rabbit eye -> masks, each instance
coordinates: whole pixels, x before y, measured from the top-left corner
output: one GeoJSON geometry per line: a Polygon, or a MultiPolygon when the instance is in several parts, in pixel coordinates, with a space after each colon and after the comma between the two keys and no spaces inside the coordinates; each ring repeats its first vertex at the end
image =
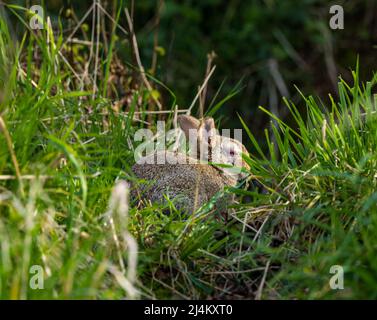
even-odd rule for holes
{"type": "Polygon", "coordinates": [[[231,156],[234,156],[235,154],[234,150],[230,150],[229,152],[231,156]]]}

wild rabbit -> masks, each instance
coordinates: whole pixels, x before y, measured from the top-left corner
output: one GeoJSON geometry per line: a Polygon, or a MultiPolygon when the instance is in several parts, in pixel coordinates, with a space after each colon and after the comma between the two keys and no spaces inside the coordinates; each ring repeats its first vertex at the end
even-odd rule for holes
{"type": "MultiPolygon", "coordinates": [[[[215,124],[213,118],[206,118],[201,121],[191,116],[184,115],[178,117],[178,122],[186,137],[192,142],[192,136],[196,137],[190,156],[180,153],[169,151],[159,151],[142,158],[131,168],[135,175],[141,179],[152,182],[149,186],[143,184],[139,190],[133,190],[130,195],[134,197],[138,195],[152,202],[165,202],[165,195],[172,199],[177,208],[190,214],[207,202],[218,192],[223,190],[227,186],[235,186],[239,180],[245,177],[245,173],[241,169],[250,169],[242,158],[242,154],[249,155],[246,149],[239,141],[218,135],[215,130],[215,124]],[[165,164],[158,164],[157,157],[163,157],[165,164]]],[[[230,198],[217,201],[216,206],[224,210],[230,198]]]]}

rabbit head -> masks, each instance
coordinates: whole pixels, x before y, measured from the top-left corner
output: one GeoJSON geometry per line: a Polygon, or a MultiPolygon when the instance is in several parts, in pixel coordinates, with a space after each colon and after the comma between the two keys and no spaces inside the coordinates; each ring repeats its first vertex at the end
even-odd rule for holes
{"type": "Polygon", "coordinates": [[[249,169],[248,164],[242,159],[242,154],[249,156],[247,150],[243,144],[237,140],[224,136],[219,135],[216,129],[214,119],[209,117],[200,120],[188,115],[179,115],[178,120],[179,124],[190,144],[191,156],[201,160],[210,162],[226,174],[236,180],[240,180],[245,177],[245,173],[241,170],[242,168],[249,169]]]}

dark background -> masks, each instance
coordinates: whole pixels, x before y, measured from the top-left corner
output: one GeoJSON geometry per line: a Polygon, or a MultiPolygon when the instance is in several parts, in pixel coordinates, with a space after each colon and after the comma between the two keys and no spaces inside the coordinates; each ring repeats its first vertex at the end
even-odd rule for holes
{"type": "MultiPolygon", "coordinates": [[[[219,88],[218,101],[234,91],[235,87],[241,89],[234,97],[225,103],[214,117],[223,118],[222,127],[241,127],[237,113],[242,116],[256,135],[261,136],[270,119],[257,108],[260,104],[284,119],[288,114],[281,96],[286,96],[304,110],[304,104],[295,86],[305,94],[312,94],[328,104],[328,92],[336,97],[336,85],[338,74],[350,82],[351,77],[350,70],[355,68],[358,55],[360,62],[360,77],[364,80],[370,80],[376,67],[377,21],[377,1],[371,0],[338,1],[308,0],[263,0],[248,1],[236,0],[223,1],[217,0],[187,1],[157,0],[132,1],[101,1],[102,5],[112,14],[115,7],[128,7],[133,14],[134,26],[144,67],[165,84],[176,94],[179,108],[188,108],[205,76],[208,53],[213,51],[216,55],[213,62],[217,67],[209,83],[205,107],[206,111],[219,88]],[[345,30],[330,30],[329,25],[331,4],[343,5],[345,17],[345,30]],[[157,58],[156,69],[151,68],[154,51],[157,58]]],[[[72,9],[79,21],[93,1],[66,1],[52,0],[44,3],[55,24],[60,13],[65,34],[69,34],[75,24],[67,9],[72,9]]],[[[121,60],[133,64],[131,49],[125,35],[118,31],[117,54],[121,60]]],[[[163,105],[170,109],[172,98],[163,89],[162,94],[163,105]]],[[[123,12],[119,23],[127,29],[123,12]]],[[[11,1],[24,6],[25,1],[11,1]]],[[[37,4],[32,1],[26,1],[26,5],[37,4]]],[[[86,22],[90,29],[90,15],[86,22]]],[[[122,89],[117,98],[121,99],[122,89]]],[[[15,29],[22,27],[15,25],[15,29]]]]}

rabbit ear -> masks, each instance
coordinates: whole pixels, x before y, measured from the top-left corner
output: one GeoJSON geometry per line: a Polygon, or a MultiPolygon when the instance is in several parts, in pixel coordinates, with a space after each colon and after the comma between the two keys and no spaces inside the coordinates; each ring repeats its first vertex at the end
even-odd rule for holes
{"type": "Polygon", "coordinates": [[[185,134],[188,139],[189,135],[189,130],[192,129],[198,130],[200,125],[200,121],[197,119],[189,115],[179,115],[177,118],[179,125],[185,134]]]}
{"type": "Polygon", "coordinates": [[[209,143],[210,138],[214,137],[216,134],[215,127],[215,123],[213,118],[205,118],[200,126],[199,130],[198,128],[199,133],[198,133],[200,141],[204,141],[207,143],[209,143]]]}

